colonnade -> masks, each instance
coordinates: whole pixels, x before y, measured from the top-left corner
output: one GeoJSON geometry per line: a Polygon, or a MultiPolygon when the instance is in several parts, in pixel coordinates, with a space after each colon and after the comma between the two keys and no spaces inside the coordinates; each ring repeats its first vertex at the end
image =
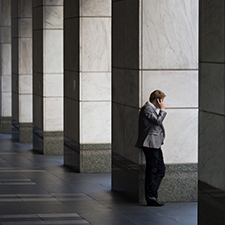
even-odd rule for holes
{"type": "Polygon", "coordinates": [[[64,154],[64,164],[80,172],[94,173],[99,172],[112,172],[112,189],[139,201],[144,201],[144,158],[142,152],[134,147],[137,137],[139,109],[148,99],[150,93],[155,89],[160,89],[167,94],[165,102],[168,115],[165,121],[166,133],[165,145],[163,148],[167,172],[159,191],[160,201],[197,201],[198,159],[198,142],[200,151],[199,178],[202,182],[225,191],[222,172],[219,180],[210,178],[222,165],[224,157],[218,158],[223,154],[223,104],[217,107],[213,97],[223,101],[223,53],[224,36],[222,22],[214,24],[208,15],[214,15],[217,22],[225,15],[219,0],[212,4],[200,1],[200,23],[198,23],[199,3],[195,0],[170,0],[165,2],[156,0],[79,0],[32,0],[0,0],[1,19],[0,23],[1,37],[0,45],[1,91],[1,133],[11,133],[12,125],[18,129],[19,142],[33,142],[33,149],[46,154],[64,154]],[[198,73],[198,40],[200,30],[200,73],[198,73]],[[213,160],[208,160],[205,149],[206,143],[213,160]],[[214,129],[214,122],[220,125],[213,133],[209,132],[214,129]],[[218,148],[219,154],[214,154],[214,147],[218,148]],[[218,146],[209,144],[209,139],[213,143],[219,143],[218,146]],[[198,114],[200,106],[200,119],[198,124],[198,114]],[[212,38],[216,36],[218,43],[212,38]],[[218,162],[217,167],[213,162],[218,162]],[[210,177],[206,171],[210,171],[210,177]]]}

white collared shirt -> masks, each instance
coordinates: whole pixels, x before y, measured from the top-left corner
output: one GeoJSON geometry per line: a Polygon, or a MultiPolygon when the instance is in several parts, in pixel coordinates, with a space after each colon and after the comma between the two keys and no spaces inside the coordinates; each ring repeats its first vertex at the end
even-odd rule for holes
{"type": "Polygon", "coordinates": [[[153,108],[157,113],[157,107],[156,109],[155,105],[153,105],[149,100],[148,102],[153,108]]]}

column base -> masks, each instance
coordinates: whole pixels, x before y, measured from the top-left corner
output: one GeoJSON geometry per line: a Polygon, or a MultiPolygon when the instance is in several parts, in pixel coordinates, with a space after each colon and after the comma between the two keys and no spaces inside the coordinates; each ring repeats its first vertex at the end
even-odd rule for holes
{"type": "Polygon", "coordinates": [[[144,177],[145,171],[145,165],[140,165],[131,161],[130,161],[119,155],[115,153],[112,153],[112,190],[117,192],[125,196],[138,202],[145,202],[145,190],[144,185],[145,175],[144,177]]]}
{"type": "Polygon", "coordinates": [[[110,173],[111,171],[111,144],[80,144],[66,137],[64,137],[65,142],[64,145],[64,165],[69,167],[80,173],[110,173]]]}
{"type": "MultiPolygon", "coordinates": [[[[159,201],[166,202],[193,202],[197,201],[197,164],[176,164],[174,165],[166,165],[166,174],[162,181],[158,192],[159,196],[159,201]]],[[[140,165],[126,159],[114,153],[112,161],[113,162],[112,173],[112,190],[120,193],[136,201],[141,202],[145,202],[145,192],[144,188],[145,178],[145,165],[140,165]]]]}
{"type": "Polygon", "coordinates": [[[12,118],[10,117],[1,117],[1,133],[4,134],[11,134],[12,132],[12,118]]]}
{"type": "Polygon", "coordinates": [[[63,154],[64,134],[63,132],[45,132],[35,127],[33,129],[33,149],[38,152],[45,155],[61,155],[63,154]]]}
{"type": "Polygon", "coordinates": [[[19,142],[19,123],[17,121],[13,120],[12,120],[12,127],[13,125],[12,130],[12,141],[17,142],[19,142]]]}
{"type": "Polygon", "coordinates": [[[33,141],[33,124],[31,123],[19,123],[13,119],[12,124],[14,127],[13,131],[12,132],[12,138],[14,141],[18,141],[22,143],[32,143],[33,141]]]}
{"type": "Polygon", "coordinates": [[[197,202],[198,198],[198,165],[196,164],[167,164],[166,167],[166,174],[162,181],[158,192],[159,198],[160,201],[165,202],[197,202]]]}
{"type": "Polygon", "coordinates": [[[220,190],[209,185],[201,181],[199,181],[198,186],[198,224],[201,225],[210,225],[214,224],[219,225],[224,225],[225,223],[225,200],[224,195],[225,197],[225,191],[220,190]]]}
{"type": "Polygon", "coordinates": [[[31,123],[20,123],[19,126],[19,142],[28,143],[32,143],[33,141],[33,124],[31,123]]]}

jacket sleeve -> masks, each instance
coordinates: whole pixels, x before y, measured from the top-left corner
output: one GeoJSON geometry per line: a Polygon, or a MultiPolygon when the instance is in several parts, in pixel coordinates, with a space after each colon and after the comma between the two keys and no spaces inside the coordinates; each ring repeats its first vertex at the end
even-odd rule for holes
{"type": "Polygon", "coordinates": [[[163,121],[167,114],[167,112],[163,110],[160,110],[159,114],[158,114],[154,111],[155,110],[149,107],[147,107],[144,109],[144,113],[147,118],[151,121],[151,123],[156,125],[161,126],[163,121]]]}

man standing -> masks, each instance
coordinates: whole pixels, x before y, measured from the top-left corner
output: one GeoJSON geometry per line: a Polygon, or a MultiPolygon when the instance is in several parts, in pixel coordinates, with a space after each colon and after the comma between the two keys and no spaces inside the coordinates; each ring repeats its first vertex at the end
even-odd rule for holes
{"type": "Polygon", "coordinates": [[[158,194],[157,192],[162,179],[165,174],[165,166],[163,158],[163,154],[161,148],[162,145],[165,138],[165,131],[162,123],[167,113],[163,110],[165,110],[164,98],[167,96],[163,92],[159,90],[155,90],[155,91],[151,93],[149,100],[141,109],[139,115],[139,131],[138,140],[135,146],[142,149],[145,155],[146,160],[145,183],[145,196],[148,206],[161,206],[165,205],[157,200],[158,194]],[[156,109],[160,109],[159,114],[157,114],[156,109]]]}

